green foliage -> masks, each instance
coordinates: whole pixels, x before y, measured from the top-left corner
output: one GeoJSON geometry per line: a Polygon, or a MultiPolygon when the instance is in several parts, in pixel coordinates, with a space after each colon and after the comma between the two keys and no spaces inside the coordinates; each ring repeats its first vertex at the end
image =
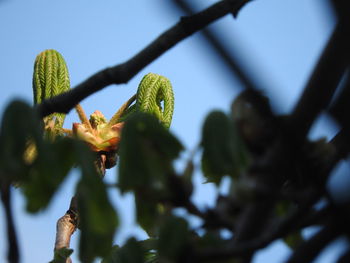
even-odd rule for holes
{"type": "Polygon", "coordinates": [[[73,253],[73,251],[72,249],[62,248],[60,249],[55,251],[54,255],[54,259],[48,263],[66,263],[67,258],[73,253]]]}
{"type": "Polygon", "coordinates": [[[23,102],[18,100],[11,102],[6,108],[2,120],[0,134],[0,163],[2,180],[5,180],[9,183],[11,183],[22,180],[26,175],[28,171],[28,166],[25,160],[24,153],[28,143],[28,139],[30,138],[38,144],[40,144],[42,140],[42,130],[40,129],[41,125],[39,120],[30,106],[23,102]]]}
{"type": "Polygon", "coordinates": [[[111,204],[107,194],[105,185],[98,175],[93,163],[94,158],[90,152],[86,152],[85,156],[81,154],[78,161],[82,170],[82,175],[77,187],[76,193],[78,200],[78,204],[81,234],[79,248],[79,256],[82,262],[93,262],[94,258],[98,256],[104,257],[109,253],[113,240],[116,229],[118,225],[118,218],[116,212],[111,204]]]}
{"type": "Polygon", "coordinates": [[[173,173],[172,161],[178,156],[183,147],[179,141],[165,128],[159,122],[154,116],[143,113],[136,113],[127,121],[123,129],[121,142],[119,152],[120,157],[119,166],[119,187],[122,192],[131,191],[135,192],[138,222],[147,230],[151,230],[156,221],[156,216],[159,212],[158,200],[168,197],[170,193],[168,183],[168,176],[173,173]]]}
{"type": "Polygon", "coordinates": [[[212,111],[207,117],[204,123],[202,134],[202,139],[201,144],[203,148],[202,163],[202,169],[208,181],[218,184],[220,183],[223,176],[228,175],[233,178],[237,178],[241,171],[246,168],[248,161],[247,153],[238,133],[233,121],[222,112],[218,111],[212,111]]]}
{"type": "Polygon", "coordinates": [[[114,246],[112,251],[110,255],[104,259],[101,263],[144,263],[144,257],[145,252],[140,243],[134,238],[130,238],[123,247],[115,246],[114,246]]]}
{"type": "Polygon", "coordinates": [[[289,248],[294,249],[298,247],[303,241],[304,243],[304,239],[301,233],[301,231],[297,231],[295,232],[290,234],[286,236],[283,240],[284,242],[289,248]]]}
{"type": "MultiPolygon", "coordinates": [[[[36,58],[34,66],[33,81],[33,86],[34,104],[39,104],[46,99],[51,98],[69,90],[70,88],[70,83],[68,69],[65,61],[63,57],[60,53],[55,50],[46,50],[40,53],[36,58]]],[[[45,124],[53,120],[55,128],[62,128],[65,117],[65,114],[59,113],[55,113],[45,118],[45,124]]]]}
{"type": "Polygon", "coordinates": [[[129,119],[126,123],[122,133],[122,139],[119,152],[120,157],[119,174],[119,185],[122,192],[138,189],[146,189],[148,186],[155,190],[161,190],[164,186],[165,175],[172,171],[172,162],[183,148],[180,142],[161,125],[156,118],[148,114],[141,113],[137,113],[129,119]]]}
{"type": "Polygon", "coordinates": [[[150,114],[156,117],[164,126],[164,127],[169,128],[171,124],[174,108],[174,95],[171,83],[166,77],[153,73],[149,73],[144,76],[139,85],[136,95],[131,98],[127,103],[122,106],[112,118],[110,122],[113,124],[118,122],[122,122],[127,120],[137,112],[141,112],[150,114]],[[136,103],[130,106],[134,99],[136,99],[136,103]]]}
{"type": "Polygon", "coordinates": [[[158,244],[158,250],[160,262],[181,262],[180,259],[184,256],[185,248],[187,244],[189,232],[188,234],[188,223],[184,219],[176,217],[170,216],[164,221],[160,229],[158,244]]]}
{"type": "Polygon", "coordinates": [[[136,106],[136,110],[154,115],[166,128],[169,128],[171,123],[174,107],[174,96],[171,83],[167,78],[157,74],[151,73],[145,75],[141,81],[138,88],[136,106]],[[163,110],[161,104],[162,100],[164,103],[164,108],[163,110]]]}
{"type": "MultiPolygon", "coordinates": [[[[75,164],[83,173],[77,188],[82,233],[80,241],[80,254],[83,262],[91,262],[96,256],[105,256],[111,247],[118,220],[116,213],[108,198],[105,186],[97,172],[94,163],[96,157],[83,142],[68,138],[56,137],[54,141],[44,139],[41,122],[36,118],[34,110],[24,102],[14,101],[7,107],[1,124],[0,137],[0,183],[18,183],[25,197],[27,211],[33,213],[37,212],[47,207],[65,178],[75,164]],[[35,146],[35,154],[29,158],[26,155],[30,144],[35,146]]],[[[53,262],[61,262],[71,251],[58,251],[53,262]]]]}
{"type": "Polygon", "coordinates": [[[54,142],[44,140],[37,144],[37,154],[35,159],[28,167],[28,174],[22,179],[21,188],[26,198],[26,208],[30,213],[37,212],[47,206],[55,193],[76,162],[76,156],[82,153],[84,151],[78,152],[71,151],[78,142],[68,138],[57,138],[54,142]]]}

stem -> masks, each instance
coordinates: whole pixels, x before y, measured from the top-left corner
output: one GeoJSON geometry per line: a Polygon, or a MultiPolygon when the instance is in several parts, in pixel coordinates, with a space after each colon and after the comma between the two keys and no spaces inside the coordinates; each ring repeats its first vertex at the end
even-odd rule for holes
{"type": "Polygon", "coordinates": [[[79,117],[79,118],[84,126],[88,128],[91,133],[93,133],[93,129],[91,125],[89,120],[88,119],[86,114],[85,113],[85,112],[80,104],[77,104],[75,107],[77,113],[79,117]]]}
{"type": "Polygon", "coordinates": [[[114,114],[110,120],[107,125],[109,127],[117,123],[120,118],[128,108],[136,99],[137,95],[135,94],[126,102],[122,105],[118,111],[114,114]]]}
{"type": "MultiPolygon", "coordinates": [[[[70,207],[66,214],[57,221],[55,246],[54,251],[58,250],[62,248],[69,248],[70,246],[70,240],[72,235],[75,231],[77,227],[78,223],[78,216],[77,211],[76,196],[71,199],[70,207]]],[[[70,258],[68,258],[66,262],[66,263],[70,263],[72,262],[70,258]]]]}

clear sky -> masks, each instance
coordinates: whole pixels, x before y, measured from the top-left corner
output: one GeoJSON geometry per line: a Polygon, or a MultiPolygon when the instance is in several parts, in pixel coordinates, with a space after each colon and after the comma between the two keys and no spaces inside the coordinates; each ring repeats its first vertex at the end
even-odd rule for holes
{"type": "MultiPolygon", "coordinates": [[[[43,0],[0,0],[0,114],[11,99],[20,98],[32,104],[32,84],[33,63],[37,54],[46,49],[56,49],[64,56],[69,68],[72,87],[100,69],[123,62],[131,57],[161,33],[178,21],[180,15],[169,0],[130,0],[126,1],[68,0],[53,1],[43,0]]],[[[287,112],[291,110],[299,95],[334,25],[332,17],[327,8],[327,0],[256,0],[244,7],[236,21],[229,15],[211,26],[221,34],[226,45],[235,47],[241,55],[249,72],[257,78],[280,112],[287,112]]],[[[135,93],[138,83],[144,74],[152,72],[167,76],[173,84],[176,100],[174,117],[171,129],[183,142],[189,152],[199,141],[200,129],[206,114],[213,109],[228,111],[232,100],[242,88],[235,78],[219,63],[219,59],[202,43],[203,37],[196,34],[179,44],[150,65],[125,85],[111,86],[83,101],[82,105],[89,115],[98,108],[108,119],[131,96],[135,93]]],[[[77,174],[73,172],[48,209],[36,215],[29,215],[24,212],[24,202],[18,189],[14,191],[14,208],[23,262],[47,262],[51,259],[54,242],[56,220],[65,213],[74,190],[77,174]]],[[[109,194],[122,219],[122,224],[116,236],[116,242],[121,243],[129,236],[135,235],[139,238],[145,238],[144,233],[135,227],[133,216],[133,204],[131,195],[122,196],[115,190],[109,194]]],[[[193,198],[202,207],[212,205],[217,193],[210,184],[201,184],[204,179],[196,175],[197,189],[193,198]]],[[[278,242],[256,257],[255,262],[278,262],[289,254],[289,250],[282,243],[278,242]]],[[[2,209],[0,209],[0,262],[5,262],[5,228],[2,209]]],[[[321,119],[313,132],[313,136],[330,135],[335,131],[326,127],[326,119],[321,119]]],[[[72,122],[78,122],[76,114],[72,111],[66,119],[65,126],[70,129],[72,122]]],[[[326,253],[318,262],[332,262],[333,253],[326,253]]],[[[114,168],[106,174],[107,181],[115,181],[116,172],[114,168]]],[[[198,5],[203,8],[216,1],[197,0],[198,5]]],[[[74,234],[72,246],[75,248],[78,234],[74,234]]],[[[331,250],[341,249],[341,245],[334,245],[331,250]]],[[[312,230],[304,234],[309,235],[312,230]]]]}

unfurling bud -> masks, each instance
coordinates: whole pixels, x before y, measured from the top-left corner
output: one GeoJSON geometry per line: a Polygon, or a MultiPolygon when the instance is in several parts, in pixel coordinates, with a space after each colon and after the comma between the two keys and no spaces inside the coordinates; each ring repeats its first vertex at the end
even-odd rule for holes
{"type": "MultiPolygon", "coordinates": [[[[49,49],[51,50],[46,50],[40,53],[36,58],[34,66],[33,82],[33,86],[34,104],[40,104],[43,100],[51,98],[67,91],[70,89],[70,83],[68,69],[64,59],[60,53],[55,50],[49,49]]],[[[62,128],[65,117],[65,114],[59,113],[54,113],[44,118],[45,125],[49,128],[53,125],[55,129],[62,128]]]]}

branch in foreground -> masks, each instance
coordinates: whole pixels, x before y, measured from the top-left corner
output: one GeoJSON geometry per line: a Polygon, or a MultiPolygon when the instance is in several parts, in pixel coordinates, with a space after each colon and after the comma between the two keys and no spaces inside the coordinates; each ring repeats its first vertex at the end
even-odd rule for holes
{"type": "Polygon", "coordinates": [[[1,199],[4,206],[7,224],[7,232],[9,249],[8,252],[8,261],[12,263],[15,263],[20,262],[20,258],[19,249],[14,221],[14,220],[11,208],[11,192],[10,185],[9,185],[5,183],[1,185],[1,199]]]}
{"type": "Polygon", "coordinates": [[[350,42],[348,35],[349,30],[344,23],[339,23],[336,27],[329,42],[324,50],[322,55],[312,74],[306,87],[291,116],[291,126],[297,127],[299,137],[303,138],[311,126],[314,120],[320,112],[326,108],[330,102],[337,87],[348,65],[350,56],[349,47],[350,42]]]}
{"type": "MultiPolygon", "coordinates": [[[[246,71],[241,68],[236,58],[238,54],[235,49],[232,49],[232,44],[229,51],[213,30],[207,28],[202,30],[202,35],[206,38],[207,42],[210,46],[220,57],[224,63],[230,70],[234,76],[238,77],[241,83],[248,89],[256,89],[257,84],[253,82],[249,76],[246,71]],[[236,52],[236,56],[231,54],[235,54],[236,52]]],[[[181,0],[173,0],[174,3],[186,13],[186,15],[191,15],[195,13],[194,9],[189,3],[189,1],[181,0]]],[[[232,12],[235,16],[238,14],[232,12]]],[[[242,6],[246,3],[242,2],[242,6]]]]}
{"type": "Polygon", "coordinates": [[[340,226],[333,222],[330,222],[321,230],[310,239],[303,244],[295,251],[291,257],[286,263],[293,263],[312,262],[322,249],[328,245],[332,241],[340,234],[340,226]]]}
{"type": "Polygon", "coordinates": [[[119,84],[128,82],[133,77],[145,67],[178,43],[218,19],[232,12],[237,13],[242,6],[251,0],[225,0],[219,2],[200,12],[194,15],[186,17],[182,17],[178,23],[162,34],[145,48],[133,57],[124,63],[103,70],[96,73],[70,91],[62,94],[51,99],[43,101],[37,108],[40,118],[44,117],[54,112],[67,113],[78,103],[92,94],[112,84],[119,84]]]}
{"type": "MultiPolygon", "coordinates": [[[[284,135],[275,144],[267,154],[261,167],[262,171],[257,178],[262,184],[271,185],[271,188],[279,189],[283,183],[283,177],[279,176],[290,170],[291,164],[291,160],[293,160],[311,125],[320,112],[326,108],[329,104],[346,66],[343,56],[347,46],[342,41],[344,40],[343,29],[338,26],[333,34],[326,47],[296,107],[289,119],[289,124],[288,129],[284,129],[284,135]]],[[[257,235],[263,229],[274,203],[274,198],[268,200],[262,200],[246,208],[241,218],[242,225],[238,228],[237,237],[237,241],[239,242],[248,240],[257,235]]]]}

